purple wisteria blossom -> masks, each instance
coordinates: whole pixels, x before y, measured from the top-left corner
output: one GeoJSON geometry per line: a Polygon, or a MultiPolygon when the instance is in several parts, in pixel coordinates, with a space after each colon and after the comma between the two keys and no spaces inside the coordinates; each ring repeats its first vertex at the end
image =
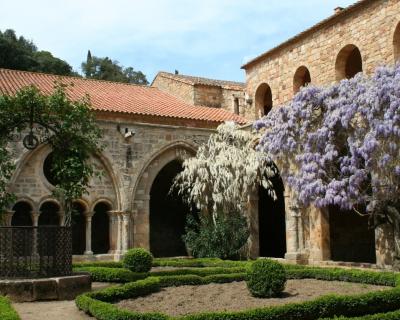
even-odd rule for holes
{"type": "Polygon", "coordinates": [[[376,204],[390,201],[395,202],[400,198],[400,159],[399,155],[400,145],[400,65],[393,67],[379,67],[371,78],[360,73],[350,80],[345,80],[329,87],[321,87],[309,86],[301,90],[288,105],[273,109],[266,117],[255,122],[254,127],[258,130],[262,130],[263,134],[258,147],[273,158],[279,166],[283,180],[296,192],[299,202],[306,206],[312,204],[318,207],[326,207],[333,204],[345,210],[361,205],[367,207],[370,212],[376,208],[376,204]]]}

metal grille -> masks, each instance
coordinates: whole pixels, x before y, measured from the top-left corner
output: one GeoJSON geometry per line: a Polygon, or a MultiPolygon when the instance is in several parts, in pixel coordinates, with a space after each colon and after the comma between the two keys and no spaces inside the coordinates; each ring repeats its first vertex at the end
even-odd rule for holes
{"type": "Polygon", "coordinates": [[[70,227],[48,226],[41,226],[39,227],[0,227],[0,278],[30,278],[62,276],[67,276],[72,274],[72,233],[70,227]]]}

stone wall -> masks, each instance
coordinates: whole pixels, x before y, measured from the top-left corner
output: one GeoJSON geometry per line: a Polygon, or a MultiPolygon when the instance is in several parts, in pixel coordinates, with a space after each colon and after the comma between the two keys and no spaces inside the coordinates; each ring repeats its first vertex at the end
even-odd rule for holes
{"type": "MultiPolygon", "coordinates": [[[[287,44],[283,44],[260,59],[246,66],[247,93],[256,101],[256,92],[260,85],[264,83],[268,84],[272,90],[273,105],[277,106],[288,102],[294,95],[294,85],[296,71],[304,65],[309,71],[312,85],[327,85],[340,79],[340,71],[336,67],[341,68],[346,55],[341,50],[351,44],[357,47],[361,53],[363,69],[367,74],[372,74],[376,67],[382,64],[393,64],[395,60],[395,53],[400,53],[400,37],[399,30],[395,33],[396,28],[400,20],[400,0],[378,0],[376,1],[364,1],[363,5],[354,10],[347,11],[338,14],[327,23],[320,26],[314,31],[305,33],[287,44]]],[[[263,114],[256,110],[255,112],[258,117],[263,114]]],[[[260,108],[253,102],[253,108],[260,108]]]]}
{"type": "Polygon", "coordinates": [[[195,96],[195,91],[193,86],[187,83],[181,81],[177,81],[166,77],[157,76],[152,84],[152,86],[156,87],[161,90],[170,94],[180,99],[189,104],[194,104],[195,96]]]}

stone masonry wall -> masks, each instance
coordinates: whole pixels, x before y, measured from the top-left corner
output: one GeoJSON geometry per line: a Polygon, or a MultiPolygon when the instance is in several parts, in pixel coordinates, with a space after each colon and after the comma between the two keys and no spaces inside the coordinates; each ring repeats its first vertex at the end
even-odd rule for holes
{"type": "Polygon", "coordinates": [[[195,95],[193,86],[189,84],[180,81],[176,81],[167,77],[163,77],[159,76],[160,77],[156,77],[152,85],[153,86],[178,98],[189,104],[193,105],[195,100],[194,94],[195,95]]]}
{"type": "Polygon", "coordinates": [[[335,22],[321,28],[317,31],[281,49],[246,67],[247,92],[254,101],[257,88],[264,82],[271,87],[274,107],[286,103],[293,97],[293,81],[296,70],[303,65],[310,71],[312,85],[327,85],[336,81],[335,65],[338,54],[342,48],[349,44],[357,46],[361,53],[364,73],[371,74],[380,64],[393,64],[395,60],[393,42],[395,30],[400,20],[400,0],[378,0],[366,3],[362,9],[355,12],[345,13],[337,18],[335,22]]]}

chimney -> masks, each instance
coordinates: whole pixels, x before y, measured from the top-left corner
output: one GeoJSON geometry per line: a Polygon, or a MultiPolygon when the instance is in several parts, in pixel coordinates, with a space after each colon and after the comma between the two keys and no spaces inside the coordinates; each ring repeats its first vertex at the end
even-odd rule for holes
{"type": "Polygon", "coordinates": [[[177,70],[175,70],[175,75],[178,75],[179,73],[179,71],[177,70]]]}
{"type": "Polygon", "coordinates": [[[334,9],[334,13],[337,14],[344,10],[344,8],[339,6],[334,9]]]}

